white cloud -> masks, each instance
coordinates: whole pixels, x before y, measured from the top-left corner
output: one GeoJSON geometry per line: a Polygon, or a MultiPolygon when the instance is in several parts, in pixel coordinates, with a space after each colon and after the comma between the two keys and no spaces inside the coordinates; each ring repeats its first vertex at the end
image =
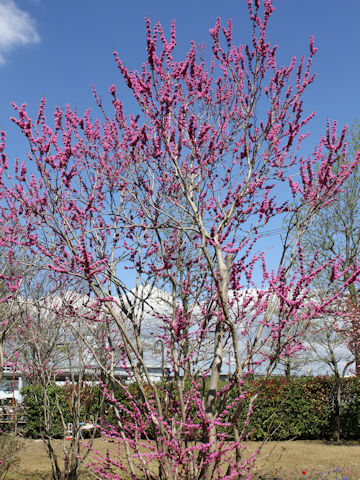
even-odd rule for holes
{"type": "Polygon", "coordinates": [[[34,19],[29,14],[18,7],[13,0],[0,0],[0,64],[5,63],[5,54],[7,53],[13,48],[17,46],[25,46],[32,43],[36,43],[40,41],[40,37],[36,29],[36,25],[34,19]]]}

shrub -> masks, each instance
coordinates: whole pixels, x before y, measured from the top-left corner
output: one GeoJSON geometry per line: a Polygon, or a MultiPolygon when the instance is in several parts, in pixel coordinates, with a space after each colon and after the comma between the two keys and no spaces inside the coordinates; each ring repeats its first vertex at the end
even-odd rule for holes
{"type": "MultiPolygon", "coordinates": [[[[281,377],[271,377],[266,380],[258,379],[247,379],[245,387],[248,399],[262,385],[249,425],[251,439],[261,440],[269,436],[275,440],[284,440],[293,438],[304,439],[316,439],[331,438],[334,431],[334,397],[336,393],[336,383],[334,377],[295,377],[288,379],[281,377]]],[[[340,407],[341,438],[348,439],[360,437],[360,380],[356,378],[342,379],[342,397],[340,407]]],[[[43,392],[40,384],[23,388],[24,406],[28,419],[25,428],[25,434],[32,438],[39,438],[44,431],[43,402],[43,392]]],[[[48,391],[51,407],[51,422],[50,435],[55,438],[64,436],[63,426],[56,402],[56,394],[66,424],[72,421],[66,399],[66,391],[65,387],[49,386],[48,391]]],[[[100,401],[103,394],[101,386],[91,387],[91,393],[84,404],[83,419],[95,418],[99,410],[100,401]]],[[[118,386],[114,388],[116,401],[126,407],[118,413],[125,420],[129,420],[127,412],[133,410],[129,397],[123,389],[118,386]]],[[[104,424],[116,425],[117,421],[112,402],[105,398],[103,406],[102,420],[104,424]]],[[[166,389],[170,397],[168,408],[176,408],[177,397],[176,389],[171,388],[170,382],[158,385],[161,389],[160,396],[163,401],[166,389]]],[[[135,384],[130,384],[128,390],[141,412],[138,388],[135,384]]],[[[200,422],[196,406],[192,404],[190,414],[194,423],[200,422]]],[[[144,433],[150,438],[154,438],[156,433],[150,425],[144,433]]],[[[245,400],[240,423],[244,421],[247,413],[248,401],[245,400]]],[[[189,383],[185,391],[192,387],[189,383]]],[[[235,390],[231,395],[236,396],[235,390]]],[[[230,429],[226,434],[231,435],[230,429]]],[[[205,382],[204,389],[208,388],[205,382]]]]}
{"type": "MultiPolygon", "coordinates": [[[[334,396],[336,392],[336,383],[334,377],[295,377],[288,379],[281,377],[276,377],[265,380],[248,380],[246,386],[250,396],[259,386],[262,381],[263,385],[250,421],[251,438],[255,440],[261,440],[270,435],[273,440],[283,440],[292,438],[305,439],[314,439],[331,438],[334,430],[334,396]]],[[[360,405],[359,380],[355,378],[342,379],[342,397],[340,406],[341,438],[354,438],[360,436],[360,405]]],[[[246,414],[248,404],[244,403],[243,420],[246,414]]]]}
{"type": "Polygon", "coordinates": [[[71,422],[71,417],[66,400],[64,388],[50,384],[47,388],[47,393],[50,403],[51,418],[48,432],[46,432],[44,416],[44,390],[43,386],[39,384],[25,386],[22,392],[23,396],[23,403],[27,419],[24,430],[26,436],[33,438],[40,438],[47,433],[53,438],[61,438],[64,434],[64,427],[58,406],[59,405],[66,424],[71,422]]]}

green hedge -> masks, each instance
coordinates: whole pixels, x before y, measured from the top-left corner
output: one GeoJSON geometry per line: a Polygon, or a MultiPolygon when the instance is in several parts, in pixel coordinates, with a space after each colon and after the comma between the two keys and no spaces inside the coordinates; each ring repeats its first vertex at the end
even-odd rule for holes
{"type": "MultiPolygon", "coordinates": [[[[22,390],[23,398],[23,404],[27,420],[24,429],[26,436],[32,438],[40,438],[47,434],[45,426],[43,405],[44,401],[44,390],[42,385],[28,385],[22,390]]],[[[64,435],[64,429],[61,417],[58,408],[56,398],[57,397],[66,424],[71,422],[71,416],[67,405],[63,387],[49,385],[47,388],[47,395],[49,399],[51,412],[51,421],[49,431],[51,438],[62,438],[64,435]]]]}
{"type": "MultiPolygon", "coordinates": [[[[44,393],[43,386],[39,384],[27,385],[22,391],[23,399],[23,405],[27,421],[24,428],[25,436],[32,438],[40,438],[46,434],[43,405],[44,401],[44,393]]],[[[70,411],[68,398],[71,393],[68,386],[64,387],[52,385],[47,385],[47,394],[50,402],[51,418],[51,424],[49,430],[50,437],[55,438],[63,438],[64,434],[64,429],[63,424],[59,410],[59,406],[64,419],[65,425],[74,422],[70,411]]],[[[96,385],[82,392],[82,409],[80,413],[80,421],[91,421],[97,418],[100,412],[100,405],[103,394],[101,386],[96,385]]],[[[103,413],[102,418],[105,424],[116,424],[116,417],[110,401],[105,401],[102,409],[103,413]]],[[[124,405],[129,406],[129,400],[121,389],[117,389],[116,398],[124,405]]],[[[130,386],[130,391],[136,393],[137,389],[135,384],[130,386]]]]}
{"type": "MultiPolygon", "coordinates": [[[[254,392],[261,388],[249,425],[250,439],[261,440],[270,436],[273,440],[298,439],[331,439],[335,430],[335,410],[336,382],[334,377],[293,377],[289,379],[282,377],[271,377],[265,381],[261,379],[247,380],[244,387],[247,392],[239,425],[241,426],[246,417],[248,404],[248,400],[254,392]]],[[[342,398],[340,405],[340,436],[344,439],[360,438],[360,379],[353,377],[341,380],[342,398]]],[[[199,422],[196,405],[192,405],[191,414],[195,423],[199,422]]],[[[165,388],[172,391],[175,406],[176,404],[176,389],[171,388],[171,382],[166,382],[165,388]]],[[[147,434],[151,437],[155,436],[151,425],[147,430],[147,434]]],[[[234,388],[230,395],[229,404],[237,394],[234,388]]],[[[118,400],[123,401],[128,405],[128,400],[119,394],[118,400]]],[[[224,428],[229,436],[233,435],[231,429],[224,428]]],[[[136,392],[136,386],[132,384],[133,392],[136,392]]],[[[192,440],[201,440],[200,436],[192,440]]],[[[204,387],[205,392],[207,388],[207,382],[204,387]]],[[[162,392],[159,397],[163,397],[162,392]]]]}
{"type": "MultiPolygon", "coordinates": [[[[303,439],[330,439],[334,433],[335,425],[335,409],[336,383],[334,377],[296,377],[289,379],[282,377],[273,377],[264,381],[260,379],[246,381],[247,399],[262,385],[262,388],[249,423],[250,439],[260,440],[270,435],[273,440],[282,440],[294,438],[303,439]]],[[[354,377],[341,380],[342,393],[340,407],[340,434],[343,439],[360,438],[360,379],[354,377]]],[[[23,391],[24,399],[24,405],[28,419],[25,429],[26,435],[33,438],[39,438],[44,430],[41,386],[27,386],[23,391]]],[[[63,427],[59,413],[56,406],[55,392],[58,396],[59,402],[66,423],[72,421],[66,400],[63,388],[52,386],[48,388],[48,393],[52,407],[51,434],[54,438],[63,436],[63,427]]],[[[91,395],[84,409],[82,420],[87,420],[96,415],[99,409],[99,400],[102,395],[101,387],[96,386],[91,389],[91,395]]],[[[115,415],[110,403],[106,401],[103,408],[103,418],[105,423],[116,424],[115,415]]],[[[129,400],[124,392],[117,388],[116,399],[131,409],[129,400]]],[[[248,402],[245,401],[240,425],[246,416],[248,402]]],[[[130,392],[137,398],[137,385],[130,385],[130,392]]],[[[146,432],[150,436],[154,435],[153,428],[150,424],[146,432]]],[[[194,420],[196,416],[196,409],[194,405],[194,420]]],[[[235,390],[231,396],[236,397],[235,390]]]]}
{"type": "MultiPolygon", "coordinates": [[[[275,440],[283,440],[292,438],[305,439],[330,439],[334,433],[335,425],[335,411],[336,383],[334,377],[304,377],[287,379],[280,377],[267,379],[264,383],[250,421],[251,438],[261,440],[271,433],[271,438],[275,440]]],[[[340,407],[340,434],[343,439],[360,438],[360,382],[358,378],[348,378],[341,380],[342,393],[340,407]]],[[[250,394],[258,388],[261,380],[247,381],[246,387],[250,394]]],[[[247,409],[245,404],[243,418],[247,409]]]]}

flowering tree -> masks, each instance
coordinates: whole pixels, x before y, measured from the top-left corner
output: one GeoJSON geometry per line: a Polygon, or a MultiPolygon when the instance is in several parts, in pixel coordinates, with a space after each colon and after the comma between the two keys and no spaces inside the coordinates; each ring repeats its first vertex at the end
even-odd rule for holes
{"type": "Polygon", "coordinates": [[[62,291],[58,289],[55,294],[49,295],[47,290],[49,282],[48,275],[42,278],[39,274],[36,279],[36,287],[34,291],[33,278],[27,278],[22,284],[28,295],[17,298],[19,320],[17,326],[7,340],[7,354],[16,358],[15,368],[26,376],[28,385],[23,393],[27,401],[29,421],[26,427],[28,433],[36,434],[42,439],[51,465],[52,476],[53,480],[74,480],[78,477],[80,469],[90,451],[95,434],[93,429],[85,447],[82,438],[81,423],[89,419],[88,411],[90,403],[95,426],[103,401],[94,402],[94,398],[98,376],[87,345],[77,333],[80,315],[86,317],[86,309],[83,302],[85,296],[62,291]],[[64,437],[62,455],[57,452],[54,443],[54,437],[64,437]],[[35,412],[31,408],[36,401],[35,412]],[[65,441],[65,434],[71,437],[65,441]],[[71,431],[67,428],[70,423],[71,431]]]}
{"type": "MultiPolygon", "coordinates": [[[[302,130],[314,115],[303,116],[302,94],[315,78],[310,71],[315,48],[311,38],[309,59],[291,60],[288,66],[277,66],[276,49],[267,42],[266,32],[273,9],[271,0],[247,0],[253,34],[247,47],[232,44],[232,22],[223,27],[219,18],[211,32],[213,54],[207,63],[207,53],[192,44],[184,60],[178,62],[173,53],[176,46],[174,23],[169,41],[158,23],[153,29],[147,20],[147,60],[140,73],[126,68],[114,51],[115,60],[140,109],[127,119],[114,85],[110,87],[114,114],[107,113],[94,89],[94,93],[104,119],[92,121],[88,110],[83,117],[69,107],[55,110],[53,127],[45,119],[45,99],[41,103],[38,118],[33,122],[23,106],[15,108],[18,115],[14,120],[30,143],[28,161],[16,161],[12,174],[5,153],[5,133],[1,147],[2,216],[16,224],[18,228],[3,231],[3,242],[25,244],[30,251],[45,258],[48,270],[88,282],[94,300],[89,306],[110,316],[121,337],[119,362],[138,386],[135,396],[125,383],[113,376],[129,403],[117,402],[115,389],[104,391],[117,410],[117,424],[109,428],[109,435],[123,447],[121,457],[100,459],[96,470],[102,478],[120,478],[124,470],[137,479],[139,468],[145,478],[198,479],[249,478],[254,459],[245,457],[243,444],[248,435],[248,422],[257,396],[249,397],[244,386],[244,376],[259,369],[266,379],[280,360],[301,350],[301,329],[315,316],[325,313],[339,292],[354,281],[359,272],[356,262],[344,272],[339,267],[340,259],[333,257],[320,266],[302,262],[301,236],[319,210],[331,202],[358,162],[359,153],[348,163],[344,129],[338,137],[335,124],[329,126],[312,155],[302,158],[298,151],[307,134],[302,130]],[[146,334],[162,342],[170,375],[167,382],[155,383],[150,375],[144,338],[146,334]],[[285,218],[277,268],[271,269],[259,245],[263,232],[274,222],[277,227],[285,218]],[[313,302],[310,285],[326,266],[332,269],[331,280],[342,280],[342,287],[329,299],[313,302]],[[137,285],[131,290],[124,280],[124,268],[133,270],[137,285]],[[221,373],[228,372],[227,383],[221,383],[221,373]],[[153,301],[161,290],[161,301],[153,301]],[[340,157],[341,169],[334,171],[340,157]]],[[[115,348],[109,342],[108,355],[115,348]]]]}
{"type": "MultiPolygon", "coordinates": [[[[0,283],[0,313],[1,317],[0,328],[0,380],[2,377],[5,364],[7,362],[9,366],[12,362],[17,361],[13,351],[6,351],[8,338],[16,331],[16,328],[21,321],[22,311],[18,300],[23,290],[24,279],[35,274],[36,270],[36,263],[33,258],[31,263],[27,262],[26,249],[12,249],[12,254],[7,255],[6,242],[5,247],[1,252],[0,261],[1,280],[0,283]]],[[[2,228],[9,228],[9,225],[5,226],[3,222],[2,228]]],[[[4,246],[0,239],[0,247],[4,246]]]]}
{"type": "MultiPolygon", "coordinates": [[[[336,200],[317,213],[316,219],[303,237],[303,243],[306,248],[306,255],[308,262],[313,261],[316,252],[316,261],[318,265],[322,265],[335,255],[343,257],[341,267],[346,270],[349,266],[358,261],[360,252],[359,247],[360,232],[359,217],[359,168],[358,164],[352,175],[346,181],[342,189],[336,196],[336,200]]],[[[349,348],[353,357],[354,370],[358,376],[360,372],[360,360],[359,339],[360,335],[358,313],[358,287],[356,283],[350,283],[341,300],[342,308],[337,314],[342,317],[338,327],[342,334],[346,333],[349,348]]],[[[338,288],[338,282],[334,281],[329,285],[328,279],[331,275],[331,268],[326,268],[317,281],[316,287],[324,295],[332,295],[332,292],[338,288]],[[330,293],[326,290],[330,287],[330,293]]],[[[355,157],[359,148],[359,124],[354,123],[347,136],[349,156],[355,157]]],[[[339,158],[338,165],[335,169],[341,170],[341,158],[339,158]]]]}

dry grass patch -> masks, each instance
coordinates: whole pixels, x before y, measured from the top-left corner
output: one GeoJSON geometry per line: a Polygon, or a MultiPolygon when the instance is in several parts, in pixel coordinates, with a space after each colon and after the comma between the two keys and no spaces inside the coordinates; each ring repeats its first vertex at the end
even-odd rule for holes
{"type": "MultiPolygon", "coordinates": [[[[335,468],[340,468],[342,472],[351,471],[350,478],[360,480],[360,442],[347,442],[337,445],[322,441],[293,441],[291,442],[268,442],[262,450],[254,472],[258,478],[269,479],[297,480],[309,475],[314,475],[320,472],[326,472],[335,468]],[[307,475],[303,475],[301,471],[306,471],[307,475]]],[[[42,441],[25,439],[19,454],[19,464],[10,470],[6,480],[49,480],[51,476],[50,464],[42,441]]],[[[105,454],[107,450],[115,455],[116,447],[101,439],[95,439],[94,449],[105,454]]],[[[58,439],[55,443],[57,453],[61,459],[64,441],[58,439]]],[[[79,480],[88,480],[95,478],[83,468],[79,480]]],[[[250,454],[257,449],[260,443],[250,442],[246,451],[250,454]]]]}
{"type": "MultiPolygon", "coordinates": [[[[338,445],[323,441],[294,441],[290,442],[269,442],[262,450],[257,463],[255,472],[259,476],[270,479],[279,478],[290,480],[296,480],[305,476],[301,471],[307,471],[306,476],[313,476],[321,472],[326,476],[328,471],[332,471],[335,469],[340,469],[342,473],[349,471],[351,476],[356,479],[360,479],[360,442],[345,442],[338,445]]],[[[249,451],[254,451],[257,447],[252,441],[249,445],[249,451]]]]}

